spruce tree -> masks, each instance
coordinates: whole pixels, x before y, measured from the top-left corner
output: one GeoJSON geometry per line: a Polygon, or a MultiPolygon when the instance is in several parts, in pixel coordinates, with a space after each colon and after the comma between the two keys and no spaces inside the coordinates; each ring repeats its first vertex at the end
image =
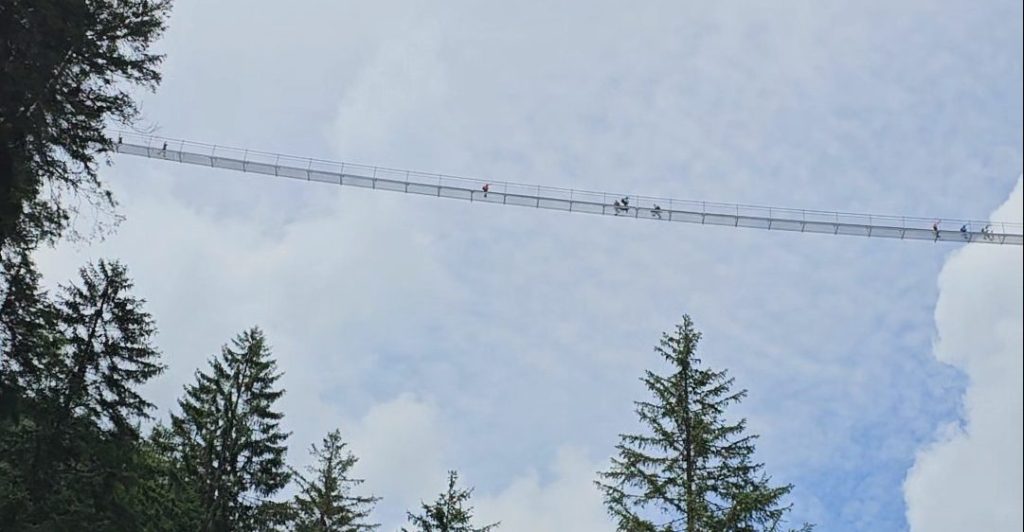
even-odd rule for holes
{"type": "Polygon", "coordinates": [[[0,158],[0,248],[5,248],[16,235],[30,243],[55,239],[66,228],[78,202],[68,200],[77,196],[104,211],[113,207],[113,198],[98,180],[97,157],[114,146],[114,142],[104,131],[111,120],[130,124],[138,115],[133,86],[154,88],[161,79],[156,69],[163,57],[148,50],[164,30],[171,0],[5,0],[0,3],[0,158]]]}
{"type": "Polygon", "coordinates": [[[52,301],[38,286],[39,276],[27,253],[16,253],[9,249],[0,251],[1,280],[0,352],[3,356],[0,373],[5,393],[47,408],[57,424],[73,417],[95,422],[106,430],[138,437],[136,422],[148,418],[153,405],[141,397],[137,389],[164,370],[159,353],[152,344],[155,328],[151,316],[143,310],[144,301],[131,295],[133,285],[123,264],[101,260],[80,269],[80,283],[61,286],[57,298],[52,301]]]}
{"type": "Polygon", "coordinates": [[[447,490],[439,495],[436,501],[429,505],[425,503],[421,504],[422,514],[417,515],[407,511],[407,517],[414,528],[410,531],[404,528],[402,532],[487,532],[498,527],[500,523],[494,523],[476,528],[472,523],[472,507],[466,506],[472,494],[472,489],[460,489],[456,487],[458,476],[457,471],[449,471],[447,490]]]}
{"type": "Polygon", "coordinates": [[[198,490],[202,512],[202,530],[210,532],[264,529],[280,518],[281,505],[269,498],[286,485],[290,476],[284,461],[288,434],[280,429],[281,413],[273,407],[284,391],[276,388],[275,383],[280,377],[265,338],[258,327],[239,334],[229,345],[224,345],[219,356],[210,360],[208,372],[197,372],[195,383],[186,387],[184,397],[179,400],[180,415],[172,415],[172,426],[180,462],[186,467],[186,473],[198,490]]]}
{"type": "Polygon", "coordinates": [[[95,266],[89,265],[80,270],[82,284],[63,287],[57,308],[67,354],[62,358],[66,379],[60,389],[62,414],[66,418],[73,413],[96,421],[105,428],[138,437],[136,421],[148,418],[148,411],[154,407],[138,393],[137,388],[163,371],[164,367],[159,361],[159,354],[151,344],[155,329],[152,317],[142,309],[144,301],[129,294],[133,285],[121,263],[101,261],[95,266]]]}
{"type": "Polygon", "coordinates": [[[352,489],[365,481],[349,477],[349,472],[358,460],[346,447],[338,430],[334,430],[325,437],[319,447],[312,445],[311,452],[317,463],[306,468],[311,477],[307,478],[300,473],[294,471],[294,477],[300,489],[293,502],[295,515],[294,528],[295,532],[355,532],[373,530],[380,525],[365,522],[379,498],[371,496],[360,496],[352,494],[352,489]]]}
{"type": "Polygon", "coordinates": [[[80,282],[63,286],[53,301],[37,287],[38,279],[30,260],[23,256],[13,269],[5,269],[5,308],[14,310],[15,320],[2,319],[5,361],[3,392],[14,397],[14,409],[0,421],[0,521],[13,530],[140,529],[143,519],[126,494],[143,489],[134,466],[139,450],[138,424],[152,407],[136,390],[163,370],[151,341],[155,330],[150,316],[142,309],[143,301],[133,296],[125,267],[115,262],[103,262],[82,268],[80,282]]]}
{"type": "Polygon", "coordinates": [[[636,413],[647,430],[640,434],[622,434],[610,470],[599,473],[598,485],[603,492],[607,509],[622,531],[678,532],[782,531],[784,518],[791,508],[782,500],[792,489],[791,485],[774,486],[754,457],[756,435],[746,434],[746,420],[729,423],[725,417],[727,407],[740,401],[746,396],[746,390],[732,391],[733,380],[725,372],[705,369],[697,355],[697,345],[701,336],[687,315],[672,335],[664,334],[655,351],[671,365],[671,373],[665,376],[647,370],[642,380],[653,396],[651,400],[636,402],[636,413]]]}

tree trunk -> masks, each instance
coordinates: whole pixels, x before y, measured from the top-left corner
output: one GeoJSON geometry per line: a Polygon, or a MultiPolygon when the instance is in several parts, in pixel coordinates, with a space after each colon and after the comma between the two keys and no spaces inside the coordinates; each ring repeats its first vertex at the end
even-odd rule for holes
{"type": "Polygon", "coordinates": [[[694,520],[696,504],[694,498],[693,488],[695,472],[695,466],[693,454],[693,426],[690,409],[689,384],[690,361],[688,352],[682,369],[683,375],[680,393],[683,410],[683,423],[686,436],[684,442],[684,452],[685,474],[684,484],[686,497],[685,503],[687,516],[686,523],[686,532],[698,532],[697,525],[694,520]]]}

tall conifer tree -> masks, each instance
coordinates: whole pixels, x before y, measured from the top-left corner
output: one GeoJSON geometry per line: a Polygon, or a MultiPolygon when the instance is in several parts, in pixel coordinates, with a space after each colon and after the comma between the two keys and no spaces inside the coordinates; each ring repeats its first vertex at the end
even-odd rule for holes
{"type": "Polygon", "coordinates": [[[89,265],[80,270],[82,284],[63,287],[57,302],[58,313],[65,344],[66,356],[62,357],[65,380],[60,388],[62,415],[66,417],[73,413],[95,420],[110,430],[138,436],[135,421],[149,417],[147,411],[153,408],[135,389],[163,371],[164,366],[159,363],[159,354],[151,343],[156,330],[152,318],[142,308],[144,301],[129,295],[132,284],[125,267],[121,263],[101,261],[95,266],[89,265]]]}
{"type": "Polygon", "coordinates": [[[139,443],[138,425],[152,407],[136,390],[163,370],[151,341],[155,330],[150,316],[142,309],[143,301],[133,296],[126,269],[118,263],[101,261],[81,269],[81,282],[63,286],[53,301],[37,288],[38,277],[26,255],[9,278],[5,278],[5,307],[15,312],[3,318],[4,355],[15,354],[5,361],[3,392],[17,398],[14,409],[0,423],[0,521],[16,530],[127,529],[140,528],[141,517],[125,494],[139,489],[137,473],[133,470],[139,443]]]}
{"type": "Polygon", "coordinates": [[[334,430],[325,437],[320,446],[312,445],[311,452],[316,460],[315,464],[307,467],[309,479],[296,471],[295,478],[301,490],[294,500],[295,521],[293,529],[297,532],[356,532],[372,530],[380,526],[366,521],[379,497],[354,495],[351,490],[364,482],[360,479],[351,478],[349,472],[358,460],[347,448],[338,430],[334,430]]]}
{"type": "Polygon", "coordinates": [[[184,397],[179,400],[180,415],[172,415],[172,428],[180,456],[191,482],[195,483],[203,513],[202,530],[212,532],[267,529],[277,517],[280,506],[269,498],[286,485],[290,476],[284,460],[288,434],[280,429],[281,413],[275,409],[275,403],[285,392],[274,385],[280,376],[263,333],[258,327],[241,333],[210,362],[208,372],[197,372],[195,383],[186,387],[184,397]]]}
{"type": "Polygon", "coordinates": [[[792,485],[772,486],[760,463],[753,461],[755,435],[745,434],[746,420],[730,423],[724,418],[727,407],[744,399],[746,390],[732,391],[733,380],[724,372],[703,368],[697,354],[697,345],[701,336],[687,315],[672,335],[664,334],[655,351],[671,365],[671,373],[665,377],[648,370],[642,380],[653,396],[651,400],[636,402],[636,413],[647,430],[640,434],[622,434],[610,470],[599,474],[598,485],[603,492],[607,509],[617,522],[618,530],[653,532],[745,532],[782,530],[784,518],[791,508],[782,499],[792,490],[792,485]]]}

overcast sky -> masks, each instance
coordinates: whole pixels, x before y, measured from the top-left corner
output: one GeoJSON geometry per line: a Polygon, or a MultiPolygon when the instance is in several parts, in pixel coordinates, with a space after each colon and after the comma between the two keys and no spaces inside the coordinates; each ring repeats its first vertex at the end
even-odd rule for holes
{"type": "MultiPolygon", "coordinates": [[[[759,434],[758,455],[778,483],[793,483],[793,522],[812,521],[823,530],[962,530],[986,515],[988,531],[1021,529],[1021,250],[641,222],[341,188],[121,157],[102,171],[128,220],[103,244],[62,246],[39,254],[49,283],[66,281],[85,260],[114,256],[126,262],[160,329],[158,342],[170,369],[147,389],[165,417],[193,373],[232,336],[256,323],[266,330],[280,364],[292,463],[306,463],[306,448],[336,426],[351,443],[366,489],[384,498],[373,516],[391,531],[401,524],[405,511],[442,490],[445,470],[458,468],[473,494],[481,522],[501,520],[507,532],[611,530],[592,480],[614,451],[618,433],[635,429],[632,401],[647,397],[638,379],[644,368],[659,367],[652,346],[687,312],[704,334],[701,356],[710,367],[727,369],[750,397],[733,412],[759,434]]],[[[482,2],[178,1],[164,42],[164,83],[156,95],[141,94],[145,121],[169,137],[403,168],[570,187],[732,202],[953,218],[985,218],[1017,191],[998,216],[1021,222],[1022,114],[1022,8],[1018,1],[708,2],[482,2]]]]}

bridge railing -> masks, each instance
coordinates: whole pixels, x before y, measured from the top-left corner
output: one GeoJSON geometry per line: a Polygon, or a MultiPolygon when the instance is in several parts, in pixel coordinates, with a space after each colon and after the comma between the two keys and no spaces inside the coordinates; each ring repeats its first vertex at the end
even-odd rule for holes
{"type": "Polygon", "coordinates": [[[719,225],[895,238],[992,241],[1023,240],[1024,224],[962,219],[944,219],[939,222],[939,232],[934,230],[935,219],[929,218],[787,208],[669,198],[634,194],[601,192],[449,175],[286,155],[120,131],[118,139],[125,149],[131,146],[145,147],[145,152],[135,154],[187,163],[314,181],[379,188],[471,200],[505,203],[554,209],[719,225]],[[628,199],[628,208],[615,208],[624,199],[628,199]]]}

